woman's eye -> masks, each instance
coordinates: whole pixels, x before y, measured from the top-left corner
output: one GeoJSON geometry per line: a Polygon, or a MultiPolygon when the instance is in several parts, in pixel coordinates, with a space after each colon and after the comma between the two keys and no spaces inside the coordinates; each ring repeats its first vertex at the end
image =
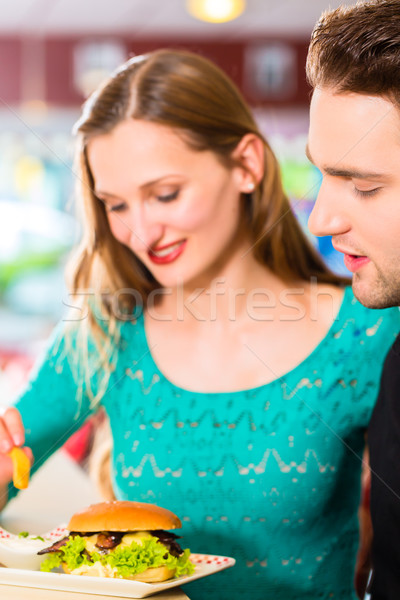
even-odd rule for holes
{"type": "Polygon", "coordinates": [[[179,190],[175,190],[174,192],[168,194],[158,195],[156,197],[158,201],[168,203],[166,202],[170,202],[174,200],[178,197],[179,193],[179,190]]]}
{"type": "Polygon", "coordinates": [[[354,190],[356,195],[366,198],[369,197],[371,197],[377,194],[381,188],[376,188],[369,190],[359,190],[359,189],[355,187],[354,190]]]}
{"type": "Polygon", "coordinates": [[[125,203],[122,203],[111,206],[108,206],[107,208],[108,212],[121,212],[126,209],[127,205],[125,203]]]}

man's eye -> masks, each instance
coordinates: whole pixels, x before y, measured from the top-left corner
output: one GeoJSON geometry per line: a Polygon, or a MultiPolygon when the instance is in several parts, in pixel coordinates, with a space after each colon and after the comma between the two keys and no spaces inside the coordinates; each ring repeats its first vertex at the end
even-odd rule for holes
{"type": "Polygon", "coordinates": [[[366,198],[369,197],[371,197],[377,194],[381,188],[376,188],[369,190],[359,190],[359,189],[355,187],[354,190],[356,195],[366,198]]]}
{"type": "Polygon", "coordinates": [[[177,190],[169,194],[159,195],[156,196],[157,200],[161,202],[166,202],[164,203],[170,202],[174,200],[178,197],[179,193],[179,190],[177,190]]]}

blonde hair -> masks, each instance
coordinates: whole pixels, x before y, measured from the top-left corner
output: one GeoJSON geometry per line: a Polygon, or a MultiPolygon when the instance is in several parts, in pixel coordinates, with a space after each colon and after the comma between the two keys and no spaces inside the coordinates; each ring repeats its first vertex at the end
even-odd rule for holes
{"type": "Polygon", "coordinates": [[[98,301],[90,306],[86,296],[85,302],[89,311],[89,331],[94,334],[104,359],[108,360],[110,345],[105,349],[105,344],[118,341],[118,322],[130,317],[137,306],[137,296],[141,298],[144,308],[150,292],[158,287],[157,281],[131,250],[117,241],[111,233],[104,204],[94,194],[94,182],[87,156],[87,143],[96,136],[110,132],[124,119],[138,119],[168,126],[181,135],[190,148],[200,151],[211,150],[225,166],[233,167],[232,153],[245,134],[252,133],[259,137],[264,144],[265,164],[264,176],[252,194],[243,194],[243,217],[247,223],[256,259],[285,281],[290,282],[315,278],[319,281],[334,284],[343,284],[344,280],[330,272],[310,243],[296,220],[282,187],[279,166],[270,146],[261,133],[245,101],[230,79],[213,63],[197,54],[175,50],[160,50],[147,55],[135,57],[124,64],[86,102],[82,116],[76,125],[77,143],[76,165],[79,173],[79,193],[84,209],[84,236],[72,269],[72,292],[92,288],[98,301]],[[98,326],[93,309],[94,304],[107,316],[108,332],[98,326]],[[118,306],[112,305],[112,298],[118,292],[118,306]],[[134,290],[139,293],[133,296],[128,290],[134,290]]]}

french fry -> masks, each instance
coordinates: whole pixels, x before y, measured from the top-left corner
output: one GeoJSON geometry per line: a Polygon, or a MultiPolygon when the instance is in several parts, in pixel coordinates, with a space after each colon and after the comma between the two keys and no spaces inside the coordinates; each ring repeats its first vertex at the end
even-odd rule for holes
{"type": "Polygon", "coordinates": [[[11,451],[8,454],[12,460],[13,464],[13,483],[16,488],[21,489],[26,489],[29,483],[30,469],[30,460],[21,448],[17,447],[13,447],[11,451]]]}

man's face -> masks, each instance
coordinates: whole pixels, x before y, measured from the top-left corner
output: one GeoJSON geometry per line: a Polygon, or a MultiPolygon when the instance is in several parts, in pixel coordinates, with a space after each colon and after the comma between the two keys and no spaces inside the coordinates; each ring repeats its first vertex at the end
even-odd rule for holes
{"type": "Polygon", "coordinates": [[[400,305],[400,110],[390,101],[380,97],[349,93],[338,93],[329,87],[314,90],[311,104],[309,138],[307,151],[310,159],[321,172],[323,179],[316,203],[309,220],[309,229],[317,236],[332,236],[333,246],[345,255],[344,260],[347,267],[353,274],[353,289],[356,296],[365,306],[375,308],[400,305]]]}

